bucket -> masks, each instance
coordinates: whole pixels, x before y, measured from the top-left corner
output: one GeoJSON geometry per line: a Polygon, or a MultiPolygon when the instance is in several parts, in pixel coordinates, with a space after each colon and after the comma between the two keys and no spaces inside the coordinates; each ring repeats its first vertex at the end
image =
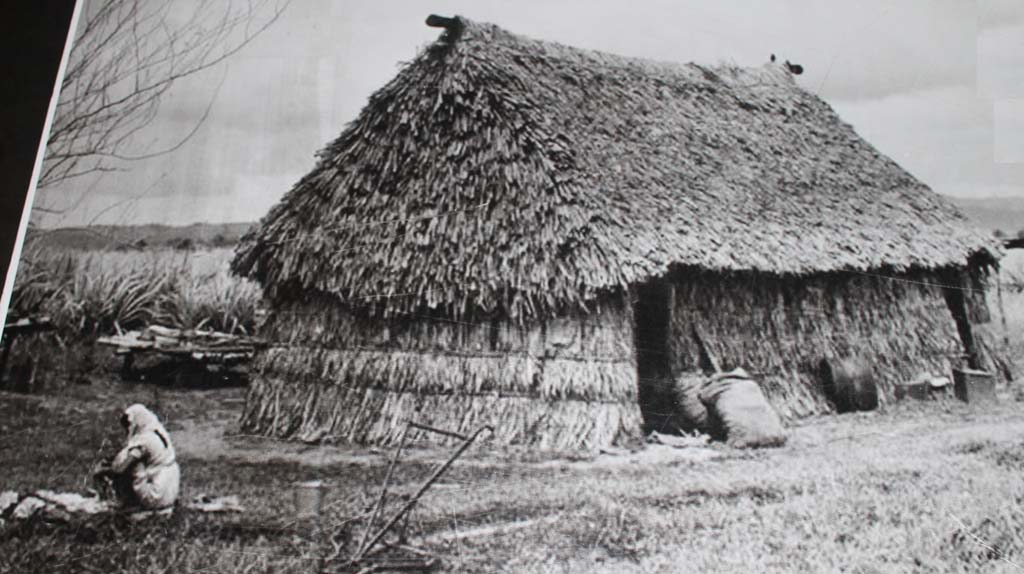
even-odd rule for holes
{"type": "Polygon", "coordinates": [[[865,411],[877,409],[879,402],[878,391],[874,376],[867,361],[857,358],[834,359],[823,359],[820,366],[823,389],[828,399],[833,402],[838,412],[865,411]]]}
{"type": "Polygon", "coordinates": [[[322,507],[323,497],[323,485],[320,480],[303,482],[294,484],[294,501],[296,517],[300,519],[305,518],[311,518],[319,516],[322,507]]]}

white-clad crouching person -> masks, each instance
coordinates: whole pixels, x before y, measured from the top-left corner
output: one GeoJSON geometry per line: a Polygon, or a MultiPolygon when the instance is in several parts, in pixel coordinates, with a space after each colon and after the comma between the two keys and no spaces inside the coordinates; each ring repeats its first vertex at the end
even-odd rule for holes
{"type": "Polygon", "coordinates": [[[120,507],[127,509],[152,510],[170,510],[178,497],[180,482],[180,469],[175,458],[175,452],[167,432],[154,414],[141,404],[134,404],[126,409],[120,419],[127,432],[126,446],[107,464],[101,465],[95,474],[98,483],[111,485],[120,507]]]}

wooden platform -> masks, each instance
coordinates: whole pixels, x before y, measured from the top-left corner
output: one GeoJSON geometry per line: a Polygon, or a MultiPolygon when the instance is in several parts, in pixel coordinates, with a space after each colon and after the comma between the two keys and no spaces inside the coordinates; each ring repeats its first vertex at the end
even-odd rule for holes
{"type": "Polygon", "coordinates": [[[115,347],[115,353],[124,357],[122,376],[130,377],[134,369],[134,358],[141,354],[159,354],[178,361],[195,363],[201,365],[213,365],[230,366],[249,362],[257,350],[264,345],[262,340],[246,335],[237,335],[208,330],[184,330],[154,325],[143,329],[106,337],[100,337],[96,342],[100,344],[115,347]]]}

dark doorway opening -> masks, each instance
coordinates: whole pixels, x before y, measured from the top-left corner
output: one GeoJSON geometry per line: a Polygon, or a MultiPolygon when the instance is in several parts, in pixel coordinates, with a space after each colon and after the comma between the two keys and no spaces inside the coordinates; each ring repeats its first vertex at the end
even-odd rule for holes
{"type": "Polygon", "coordinates": [[[964,290],[955,286],[952,282],[954,278],[945,278],[948,286],[943,288],[944,297],[954,319],[961,341],[967,365],[971,369],[981,369],[982,367],[972,329],[967,307],[967,303],[964,290]]]}
{"type": "Polygon", "coordinates": [[[673,288],[669,282],[662,280],[654,280],[638,287],[635,294],[634,314],[635,326],[634,332],[638,375],[638,396],[646,434],[652,431],[673,432],[677,430],[674,419],[676,412],[676,402],[673,388],[672,347],[670,343],[672,335],[672,318],[673,288]]]}

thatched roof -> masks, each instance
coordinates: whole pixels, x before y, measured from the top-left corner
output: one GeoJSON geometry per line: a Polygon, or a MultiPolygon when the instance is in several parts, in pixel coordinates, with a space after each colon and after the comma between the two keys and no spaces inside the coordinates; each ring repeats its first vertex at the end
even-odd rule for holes
{"type": "Polygon", "coordinates": [[[320,153],[316,167],[290,190],[241,244],[232,268],[261,282],[271,297],[313,289],[358,302],[392,294],[378,309],[391,313],[436,308],[450,316],[495,312],[522,318],[577,306],[597,296],[664,273],[670,265],[779,274],[964,266],[968,257],[993,246],[956,208],[859,137],[824,101],[799,87],[781,65],[749,69],[654,63],[523,38],[491,25],[458,18],[454,25],[374,95],[356,120],[320,153]]]}

